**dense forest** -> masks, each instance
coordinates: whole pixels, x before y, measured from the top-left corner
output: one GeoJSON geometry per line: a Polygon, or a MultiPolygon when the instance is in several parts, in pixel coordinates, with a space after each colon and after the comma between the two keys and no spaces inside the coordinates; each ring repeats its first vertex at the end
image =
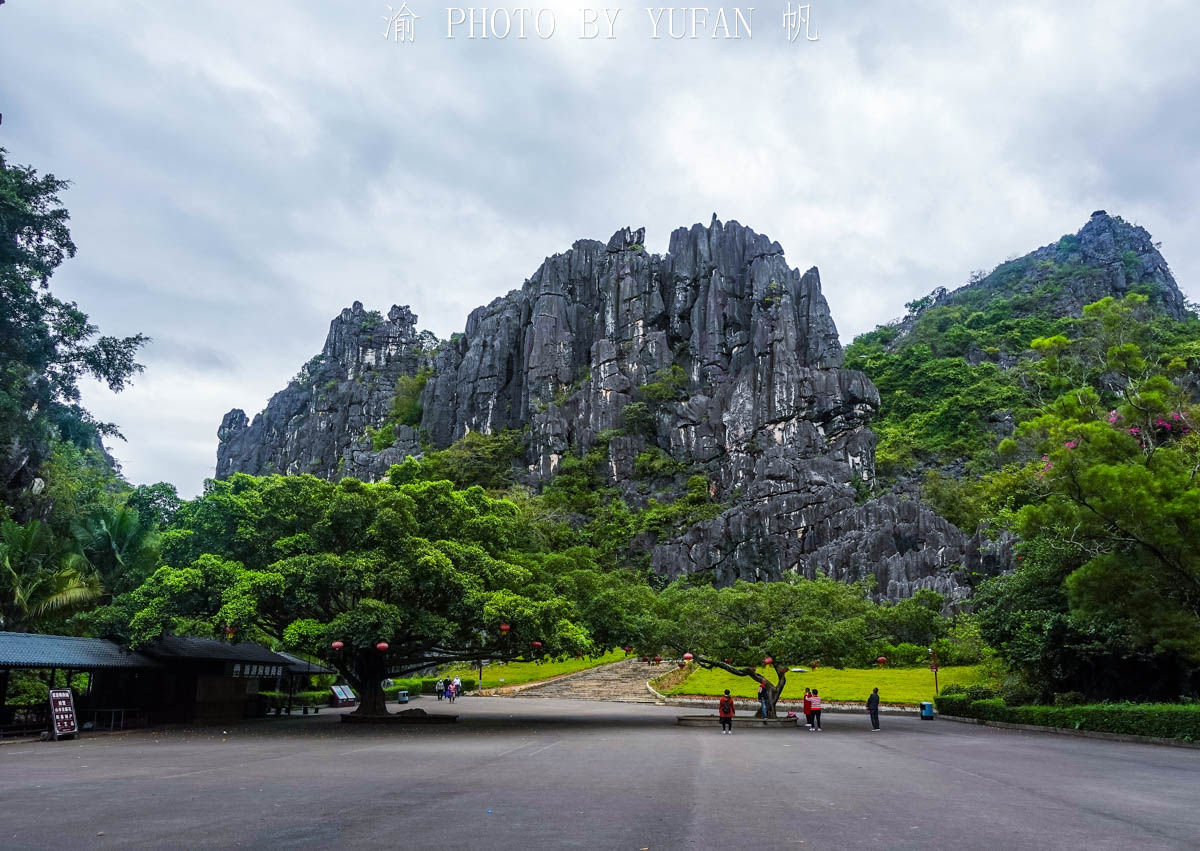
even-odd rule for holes
{"type": "MultiPolygon", "coordinates": [[[[1200,439],[1197,435],[1200,320],[1173,302],[1139,253],[1127,251],[1125,287],[1112,294],[1108,270],[1090,266],[1070,235],[1047,251],[1004,264],[952,294],[941,290],[911,304],[905,319],[860,336],[846,351],[847,367],[862,370],[880,390],[878,479],[860,482],[862,500],[888,490],[913,493],[962,529],[1016,541],[1016,568],[997,577],[977,577],[971,600],[955,605],[929,590],[896,602],[873,598],[870,579],[848,584],[824,578],[722,584],[702,574],[671,581],[651,570],[638,538],[678,532],[723,510],[704,475],[686,476],[679,498],[631,500],[606,475],[606,433],[587,452],[564,455],[549,483],[534,489],[513,480],[517,435],[472,433],[448,447],[406,458],[378,481],[238,473],[206,482],[202,496],[181,501],[170,483],[132,486],[102,444],[120,436],[115,425],[96,421],[80,404],[78,381],[89,374],[119,392],[140,370],[136,355],[146,337],[102,337],[79,306],[53,297],[52,272],[74,254],[61,180],[9,162],[0,150],[0,486],[0,629],[108,636],[136,646],[167,631],[255,641],[327,659],[382,708],[379,679],[464,660],[592,654],[627,645],[648,652],[691,650],[747,668],[766,655],[790,662],[863,667],[882,655],[899,664],[922,664],[933,646],[944,663],[989,661],[1014,702],[1053,701],[1056,695],[1167,700],[1194,697],[1200,684],[1200,439]],[[386,663],[372,648],[383,638],[392,646],[386,663]],[[350,650],[330,660],[327,649],[335,639],[350,650]]],[[[658,394],[674,393],[667,370],[625,409],[623,429],[645,428],[658,394]]],[[[421,380],[396,387],[391,428],[417,421],[421,380]]],[[[668,455],[647,449],[635,461],[642,477],[682,475],[668,455]]]]}

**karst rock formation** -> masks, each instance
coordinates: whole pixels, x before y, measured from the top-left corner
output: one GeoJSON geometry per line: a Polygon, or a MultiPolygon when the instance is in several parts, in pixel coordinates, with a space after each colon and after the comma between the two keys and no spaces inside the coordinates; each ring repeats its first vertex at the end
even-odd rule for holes
{"type": "Polygon", "coordinates": [[[671,484],[639,482],[634,470],[638,454],[657,446],[688,472],[675,477],[676,496],[686,476],[705,475],[713,498],[726,507],[719,515],[667,539],[643,541],[655,570],[669,577],[703,571],[721,583],[823,574],[850,582],[873,574],[877,596],[898,599],[929,587],[956,601],[969,595],[963,571],[993,573],[1009,564],[1008,546],[962,532],[912,496],[893,494],[863,501],[857,496],[874,477],[874,436],[868,424],[880,401],[875,387],[862,373],[842,368],[843,354],[816,267],[802,273],[789,267],[779,244],[736,222],[676,229],[664,256],[645,252],[643,230],[622,229],[606,242],[584,239],[546,260],[522,287],[470,313],[464,333],[438,345],[419,332],[410,309],[395,305],[385,317],[356,303],[333,320],[323,351],[251,421],[237,408],[220,423],[217,475],[280,473],[379,479],[395,463],[422,452],[422,441],[442,449],[471,431],[523,430],[526,451],[520,478],[535,489],[547,483],[567,453],[583,453],[599,443],[607,446],[607,475],[633,504],[671,497],[671,484]],[[393,446],[374,452],[369,432],[387,419],[397,379],[428,371],[419,427],[397,426],[393,446]],[[622,413],[645,384],[674,376],[678,397],[654,401],[651,424],[627,429],[622,413]]]}

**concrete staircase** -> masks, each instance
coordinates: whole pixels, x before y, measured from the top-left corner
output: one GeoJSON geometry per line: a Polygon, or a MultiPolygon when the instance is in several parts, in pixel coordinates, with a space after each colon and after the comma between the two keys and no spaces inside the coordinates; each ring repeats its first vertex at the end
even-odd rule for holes
{"type": "Polygon", "coordinates": [[[653,666],[631,659],[600,666],[569,675],[538,685],[527,687],[518,692],[515,697],[572,699],[645,703],[655,703],[655,699],[646,688],[646,681],[650,678],[666,672],[666,666],[653,666]]]}

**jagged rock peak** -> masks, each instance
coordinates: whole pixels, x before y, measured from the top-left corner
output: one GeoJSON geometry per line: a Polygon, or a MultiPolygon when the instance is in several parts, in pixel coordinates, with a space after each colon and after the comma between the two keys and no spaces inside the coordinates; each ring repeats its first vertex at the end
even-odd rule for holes
{"type": "Polygon", "coordinates": [[[706,478],[710,496],[725,507],[720,515],[669,540],[641,540],[657,571],[670,575],[706,570],[722,582],[824,572],[851,579],[875,572],[881,593],[901,597],[922,586],[960,593],[951,558],[972,559],[969,538],[925,509],[901,504],[855,505],[855,480],[873,480],[875,437],[866,425],[879,404],[878,391],[862,373],[842,368],[843,354],[816,267],[803,272],[789,266],[778,243],[735,221],[721,222],[715,215],[710,223],[675,229],[665,255],[647,253],[643,229],[621,228],[606,242],[584,239],[545,260],[521,287],[470,312],[463,333],[435,347],[423,344],[410,311],[394,307],[385,320],[356,303],[333,321],[323,352],[251,422],[235,409],[221,423],[217,473],[310,472],[329,477],[377,478],[405,456],[422,453],[422,438],[441,448],[471,432],[489,434],[516,428],[526,436],[519,478],[536,488],[553,477],[564,456],[603,446],[607,476],[632,505],[681,497],[689,479],[706,478]],[[398,377],[424,375],[418,428],[388,420],[398,377]],[[662,459],[666,474],[646,474],[644,458],[662,459]],[[854,554],[867,544],[878,561],[870,563],[854,554]]]}

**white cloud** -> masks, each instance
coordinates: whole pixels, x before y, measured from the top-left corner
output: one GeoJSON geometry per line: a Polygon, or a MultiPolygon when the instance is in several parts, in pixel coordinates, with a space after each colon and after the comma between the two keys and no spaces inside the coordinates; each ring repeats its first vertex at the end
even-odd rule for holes
{"type": "Polygon", "coordinates": [[[22,83],[5,89],[5,139],[11,158],[75,181],[66,197],[80,254],[56,276],[56,289],[81,303],[108,334],[147,333],[161,342],[146,351],[147,375],[119,397],[89,386],[85,399],[100,417],[118,422],[131,440],[114,448],[134,481],[169,479],[191,494],[214,466],[216,425],[231,406],[256,412],[321,345],[330,318],[356,298],[377,309],[405,302],[442,336],[462,327],[468,310],[520,285],[544,258],[581,237],[605,238],[620,225],[647,226],[649,248],[664,250],[671,229],[718,216],[738,219],[779,241],[799,268],[817,264],[844,339],[902,312],[905,301],[1077,229],[1097,207],[1136,221],[1154,232],[1186,293],[1199,297],[1196,195],[1200,186],[1199,13],[1182,1],[1089,3],[813,2],[820,42],[787,44],[781,33],[779,4],[758,5],[752,42],[651,42],[642,7],[623,7],[616,41],[576,41],[574,14],[559,14],[559,35],[547,42],[441,40],[444,5],[409,2],[422,17],[417,43],[400,45],[382,38],[384,3],[76,3],[9,3],[0,8],[0,79],[22,83]]]}

